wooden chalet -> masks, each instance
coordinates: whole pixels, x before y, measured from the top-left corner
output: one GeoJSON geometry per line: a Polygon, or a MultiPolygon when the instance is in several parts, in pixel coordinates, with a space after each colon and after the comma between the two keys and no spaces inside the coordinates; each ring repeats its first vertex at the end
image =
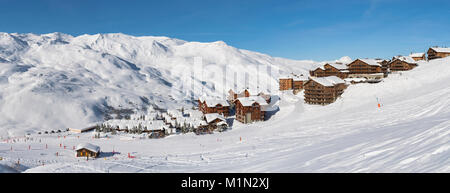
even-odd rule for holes
{"type": "Polygon", "coordinates": [[[381,62],[380,60],[370,59],[356,59],[348,65],[349,74],[369,74],[382,73],[382,65],[380,64],[381,62]]]}
{"type": "Polygon", "coordinates": [[[339,77],[333,76],[326,77],[312,77],[306,82],[304,86],[304,90],[305,102],[309,104],[317,104],[324,105],[332,103],[340,96],[341,96],[344,91],[347,87],[344,80],[340,79],[339,77]]]}
{"type": "Polygon", "coordinates": [[[280,91],[289,90],[293,90],[294,95],[295,94],[299,92],[299,91],[303,89],[303,86],[304,82],[308,80],[303,74],[299,75],[292,74],[292,76],[288,76],[282,77],[279,78],[279,84],[280,88],[279,89],[280,91]]]}
{"type": "Polygon", "coordinates": [[[416,61],[425,60],[426,60],[426,58],[425,53],[411,53],[409,56],[414,60],[416,61]]]}
{"type": "Polygon", "coordinates": [[[95,158],[99,156],[100,152],[100,147],[89,143],[84,143],[77,145],[77,146],[75,150],[76,152],[76,157],[93,157],[95,158]]]}
{"type": "Polygon", "coordinates": [[[146,133],[149,135],[149,138],[162,138],[169,134],[170,126],[168,125],[167,124],[166,128],[150,129],[145,129],[141,132],[146,133]]]}
{"type": "Polygon", "coordinates": [[[339,63],[326,63],[323,67],[319,67],[316,69],[312,71],[310,71],[310,75],[316,77],[336,76],[342,79],[347,78],[349,72],[348,68],[345,64],[339,63]]]}
{"type": "Polygon", "coordinates": [[[215,130],[222,131],[227,129],[228,127],[228,125],[225,118],[221,115],[217,113],[211,113],[209,114],[205,114],[204,117],[205,121],[196,128],[194,130],[195,133],[198,134],[212,133],[215,130]]]}
{"type": "Polygon", "coordinates": [[[428,60],[431,60],[439,58],[443,58],[449,56],[450,56],[450,48],[436,47],[430,47],[427,53],[428,57],[428,60]]]}
{"type": "Polygon", "coordinates": [[[280,77],[279,80],[279,89],[280,91],[287,90],[291,90],[293,87],[293,78],[291,77],[280,77]]]}
{"type": "Polygon", "coordinates": [[[407,71],[412,69],[417,66],[417,64],[415,60],[411,57],[407,56],[397,56],[393,58],[389,64],[389,67],[390,71],[394,72],[395,71],[407,71]]]}
{"type": "Polygon", "coordinates": [[[227,100],[213,99],[204,99],[201,97],[198,101],[198,105],[200,112],[201,110],[204,114],[213,113],[218,113],[226,117],[229,116],[230,110],[230,105],[227,100]]]}
{"type": "Polygon", "coordinates": [[[251,96],[249,97],[243,97],[239,98],[235,101],[236,113],[236,120],[237,120],[243,123],[249,123],[257,121],[264,121],[265,119],[265,109],[268,104],[267,103],[262,97],[258,96],[251,96]]]}

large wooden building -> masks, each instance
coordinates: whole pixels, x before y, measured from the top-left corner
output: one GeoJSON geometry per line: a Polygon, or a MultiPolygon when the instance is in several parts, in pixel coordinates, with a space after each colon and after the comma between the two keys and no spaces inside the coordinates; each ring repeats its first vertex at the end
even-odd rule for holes
{"type": "Polygon", "coordinates": [[[311,104],[317,104],[324,105],[332,103],[340,96],[341,96],[344,91],[347,87],[344,80],[338,77],[334,76],[329,76],[327,77],[312,77],[305,83],[304,88],[304,99],[306,103],[311,104]]]}
{"type": "Polygon", "coordinates": [[[379,59],[356,59],[348,65],[349,69],[349,73],[348,78],[364,78],[368,80],[366,82],[372,83],[376,83],[381,81],[387,74],[387,72],[383,72],[383,60],[379,59]]]}
{"type": "Polygon", "coordinates": [[[201,110],[204,114],[213,113],[217,113],[222,115],[226,117],[229,116],[230,110],[230,105],[227,100],[213,99],[205,99],[201,97],[198,101],[198,105],[200,112],[201,110]]]}
{"type": "Polygon", "coordinates": [[[310,71],[310,75],[316,77],[336,76],[342,79],[347,78],[349,72],[348,67],[347,65],[340,63],[326,63],[323,67],[319,67],[316,69],[312,71],[310,71]]]}
{"type": "Polygon", "coordinates": [[[426,60],[426,58],[425,53],[411,53],[409,56],[414,60],[416,61],[425,60],[426,60]]]}
{"type": "Polygon", "coordinates": [[[427,53],[428,57],[428,61],[429,60],[440,58],[443,58],[449,56],[450,56],[450,48],[434,47],[430,47],[427,53]]]}
{"type": "Polygon", "coordinates": [[[100,152],[100,147],[89,143],[84,143],[77,145],[77,146],[75,150],[76,152],[76,157],[93,157],[95,158],[99,156],[100,152]]]}
{"type": "Polygon", "coordinates": [[[243,123],[250,123],[256,121],[264,121],[265,119],[265,108],[266,108],[268,104],[267,104],[266,100],[259,96],[252,96],[248,97],[243,97],[239,98],[235,101],[236,115],[236,120],[237,120],[243,123]]]}
{"type": "Polygon", "coordinates": [[[287,90],[291,90],[293,87],[293,77],[280,77],[279,80],[279,89],[280,91],[287,90]]]}
{"type": "Polygon", "coordinates": [[[382,69],[381,60],[371,59],[356,59],[348,65],[349,74],[369,74],[382,73],[382,69]]]}
{"type": "Polygon", "coordinates": [[[389,67],[390,71],[394,72],[395,71],[405,71],[410,70],[417,66],[417,64],[415,60],[411,57],[407,56],[397,56],[393,58],[389,64],[389,67]]]}

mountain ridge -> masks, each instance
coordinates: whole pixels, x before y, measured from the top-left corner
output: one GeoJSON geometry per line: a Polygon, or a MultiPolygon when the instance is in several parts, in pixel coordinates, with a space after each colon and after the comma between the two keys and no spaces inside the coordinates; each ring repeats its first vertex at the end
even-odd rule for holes
{"type": "Polygon", "coordinates": [[[191,105],[195,98],[202,95],[213,97],[224,98],[229,89],[240,89],[246,87],[260,88],[260,85],[271,85],[270,89],[260,89],[262,92],[273,93],[278,92],[278,73],[292,73],[290,72],[307,74],[309,70],[319,65],[319,62],[308,60],[293,60],[270,56],[266,54],[235,48],[222,41],[208,42],[192,42],[161,36],[143,36],[137,37],[120,33],[73,36],[58,32],[39,35],[30,33],[25,34],[1,32],[0,37],[0,62],[3,68],[0,72],[0,87],[3,92],[0,95],[0,113],[7,115],[0,119],[0,135],[17,131],[25,132],[47,128],[83,127],[92,122],[100,122],[107,108],[144,109],[147,104],[141,98],[147,98],[149,103],[165,108],[179,108],[191,105]],[[199,76],[190,74],[195,66],[196,59],[200,58],[204,69],[199,76]],[[51,112],[58,112],[63,115],[72,114],[80,114],[70,119],[53,116],[51,112]],[[237,80],[224,79],[224,71],[236,74],[237,80]],[[274,73],[267,72],[264,68],[280,69],[274,73]],[[256,68],[260,70],[258,76],[253,76],[256,68]]]}

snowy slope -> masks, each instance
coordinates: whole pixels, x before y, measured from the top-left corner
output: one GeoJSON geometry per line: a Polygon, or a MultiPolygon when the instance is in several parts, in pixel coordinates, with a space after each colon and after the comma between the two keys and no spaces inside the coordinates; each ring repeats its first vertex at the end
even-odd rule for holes
{"type": "Polygon", "coordinates": [[[278,73],[272,74],[262,69],[270,67],[284,73],[304,73],[319,64],[312,61],[297,61],[271,57],[267,55],[239,49],[229,46],[221,41],[209,43],[190,42],[164,37],[136,37],[123,34],[107,34],[83,35],[76,37],[60,33],[55,33],[39,35],[31,34],[0,33],[0,115],[0,136],[13,136],[44,129],[60,129],[70,127],[86,127],[90,123],[103,120],[104,115],[110,108],[121,109],[142,109],[151,104],[164,108],[192,104],[192,100],[202,95],[224,97],[230,88],[257,87],[257,85],[273,85],[268,89],[259,88],[259,91],[276,92],[278,87],[278,73]],[[245,81],[245,75],[236,75],[238,79],[229,78],[224,82],[220,72],[225,71],[229,74],[242,73],[254,74],[256,68],[260,68],[259,83],[255,81],[245,81]],[[190,70],[194,70],[196,57],[202,59],[204,70],[192,77],[190,70]]]}
{"type": "MultiPolygon", "coordinates": [[[[161,139],[139,139],[125,134],[109,138],[93,139],[89,133],[79,135],[64,133],[65,139],[54,134],[46,135],[31,135],[29,140],[19,139],[0,142],[0,166],[11,169],[19,158],[22,165],[18,170],[28,172],[450,172],[450,81],[450,56],[449,58],[418,62],[419,66],[411,71],[393,74],[378,84],[365,84],[351,85],[335,103],[325,106],[308,105],[303,102],[303,94],[294,95],[290,92],[272,92],[281,98],[278,104],[280,108],[268,121],[245,125],[235,122],[231,131],[198,136],[194,134],[174,135],[161,139]],[[89,142],[101,146],[104,157],[88,161],[76,158],[71,147],[84,142],[89,142]],[[377,108],[377,98],[383,107],[377,108]],[[127,158],[128,152],[137,158],[127,158]],[[119,153],[112,156],[112,150],[119,153]]],[[[192,67],[195,56],[202,55],[207,65],[222,68],[228,65],[251,72],[247,65],[272,65],[285,72],[305,72],[318,64],[313,61],[296,61],[278,58],[230,47],[222,42],[206,43],[190,42],[158,37],[135,37],[118,34],[89,35],[73,37],[62,34],[32,35],[7,34],[0,42],[2,50],[0,57],[7,62],[2,63],[0,86],[1,129],[10,133],[55,125],[82,124],[101,119],[99,111],[105,106],[141,106],[140,96],[148,96],[152,103],[162,99],[164,105],[174,105],[184,101],[182,91],[176,96],[170,87],[183,78],[181,71],[170,72],[170,65],[184,64],[192,67]],[[175,101],[162,98],[169,93],[175,101]]],[[[207,89],[206,94],[220,97],[222,89],[207,89]]],[[[221,82],[210,77],[206,85],[221,82]]],[[[274,81],[278,77],[267,77],[274,81]]],[[[341,61],[349,60],[344,57],[341,61]]]]}
{"type": "Polygon", "coordinates": [[[419,66],[411,71],[395,74],[377,84],[367,84],[351,85],[337,102],[326,106],[305,105],[302,99],[302,94],[295,96],[287,92],[281,94],[280,109],[269,121],[245,125],[236,122],[231,131],[209,135],[197,136],[193,134],[178,135],[156,140],[143,140],[114,136],[109,139],[91,139],[89,134],[84,134],[79,138],[74,135],[68,135],[66,139],[58,139],[54,136],[36,136],[33,142],[0,143],[0,156],[8,157],[7,164],[20,158],[23,164],[31,167],[25,172],[450,172],[450,91],[450,58],[424,62],[419,62],[419,66]],[[74,158],[73,151],[61,149],[57,144],[62,143],[70,147],[82,142],[88,142],[100,145],[105,153],[105,157],[90,161],[74,158]],[[131,153],[136,159],[127,158],[127,153],[131,153]],[[383,106],[378,109],[376,97],[383,106]],[[25,150],[30,143],[35,149],[25,150]],[[43,167],[37,163],[41,160],[46,162],[43,167]],[[121,154],[110,155],[113,149],[121,154]],[[48,150],[43,148],[44,143],[50,145],[48,150]],[[55,151],[61,153],[59,157],[54,156],[55,151]],[[43,141],[37,143],[38,138],[43,141]],[[11,146],[14,150],[8,151],[11,146]]]}

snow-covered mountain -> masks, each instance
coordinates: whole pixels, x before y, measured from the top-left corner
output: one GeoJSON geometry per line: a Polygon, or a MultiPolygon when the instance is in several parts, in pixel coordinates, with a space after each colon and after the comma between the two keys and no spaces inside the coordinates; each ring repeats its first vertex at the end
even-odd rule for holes
{"type": "MultiPolygon", "coordinates": [[[[82,127],[91,122],[99,121],[110,108],[121,109],[141,109],[151,104],[163,107],[178,107],[183,104],[190,104],[193,97],[203,95],[222,97],[228,86],[235,87],[234,83],[248,83],[239,86],[250,87],[265,83],[273,87],[257,89],[279,95],[281,99],[277,104],[280,108],[269,120],[250,124],[233,123],[233,128],[229,131],[200,136],[190,133],[155,140],[134,138],[127,134],[111,136],[108,140],[91,138],[92,134],[68,135],[65,139],[56,138],[60,134],[32,135],[33,140],[0,141],[0,149],[9,151],[0,151],[3,161],[0,166],[0,172],[15,172],[10,166],[20,160],[23,167],[20,171],[33,172],[449,172],[450,110],[450,57],[428,61],[419,61],[417,67],[410,71],[391,74],[380,83],[350,85],[335,103],[324,106],[304,104],[302,92],[294,96],[291,92],[278,92],[277,74],[306,73],[324,62],[289,60],[234,48],[222,42],[202,43],[185,41],[163,37],[136,37],[119,34],[82,35],[78,37],[57,33],[41,35],[2,33],[0,38],[0,135],[15,135],[32,130],[65,127],[82,127]],[[85,141],[101,146],[103,152],[117,151],[121,154],[83,162],[73,156],[73,151],[60,146],[62,142],[69,148],[85,141]],[[242,72],[253,75],[261,68],[279,69],[279,73],[260,71],[255,82],[235,75],[242,72]],[[217,71],[225,71],[232,74],[233,79],[224,81],[217,71]],[[204,67],[199,77],[195,72],[200,57],[204,67]],[[137,157],[133,160],[126,156],[130,151],[137,157]],[[54,152],[60,152],[62,156],[55,156],[54,152]]],[[[335,61],[347,63],[352,60],[346,56],[335,61]]]]}
{"type": "MultiPolygon", "coordinates": [[[[165,37],[136,37],[123,34],[104,34],[73,36],[60,33],[38,35],[32,34],[0,33],[0,125],[0,135],[13,134],[21,134],[28,131],[53,128],[84,127],[90,123],[103,120],[105,113],[112,109],[142,109],[151,104],[161,107],[178,107],[184,104],[192,104],[192,100],[201,95],[224,97],[230,88],[238,89],[248,87],[261,91],[272,93],[278,90],[278,74],[295,72],[306,74],[308,70],[317,67],[319,63],[312,61],[298,61],[272,57],[267,55],[231,47],[222,41],[207,43],[191,42],[165,37]],[[203,70],[197,73],[198,61],[202,62],[203,70]],[[268,88],[261,88],[257,85],[272,85],[268,88]],[[259,70],[258,76],[255,76],[255,69],[259,70]],[[224,79],[224,72],[228,78],[224,79]]],[[[341,59],[348,60],[348,56],[341,59]]]]}

